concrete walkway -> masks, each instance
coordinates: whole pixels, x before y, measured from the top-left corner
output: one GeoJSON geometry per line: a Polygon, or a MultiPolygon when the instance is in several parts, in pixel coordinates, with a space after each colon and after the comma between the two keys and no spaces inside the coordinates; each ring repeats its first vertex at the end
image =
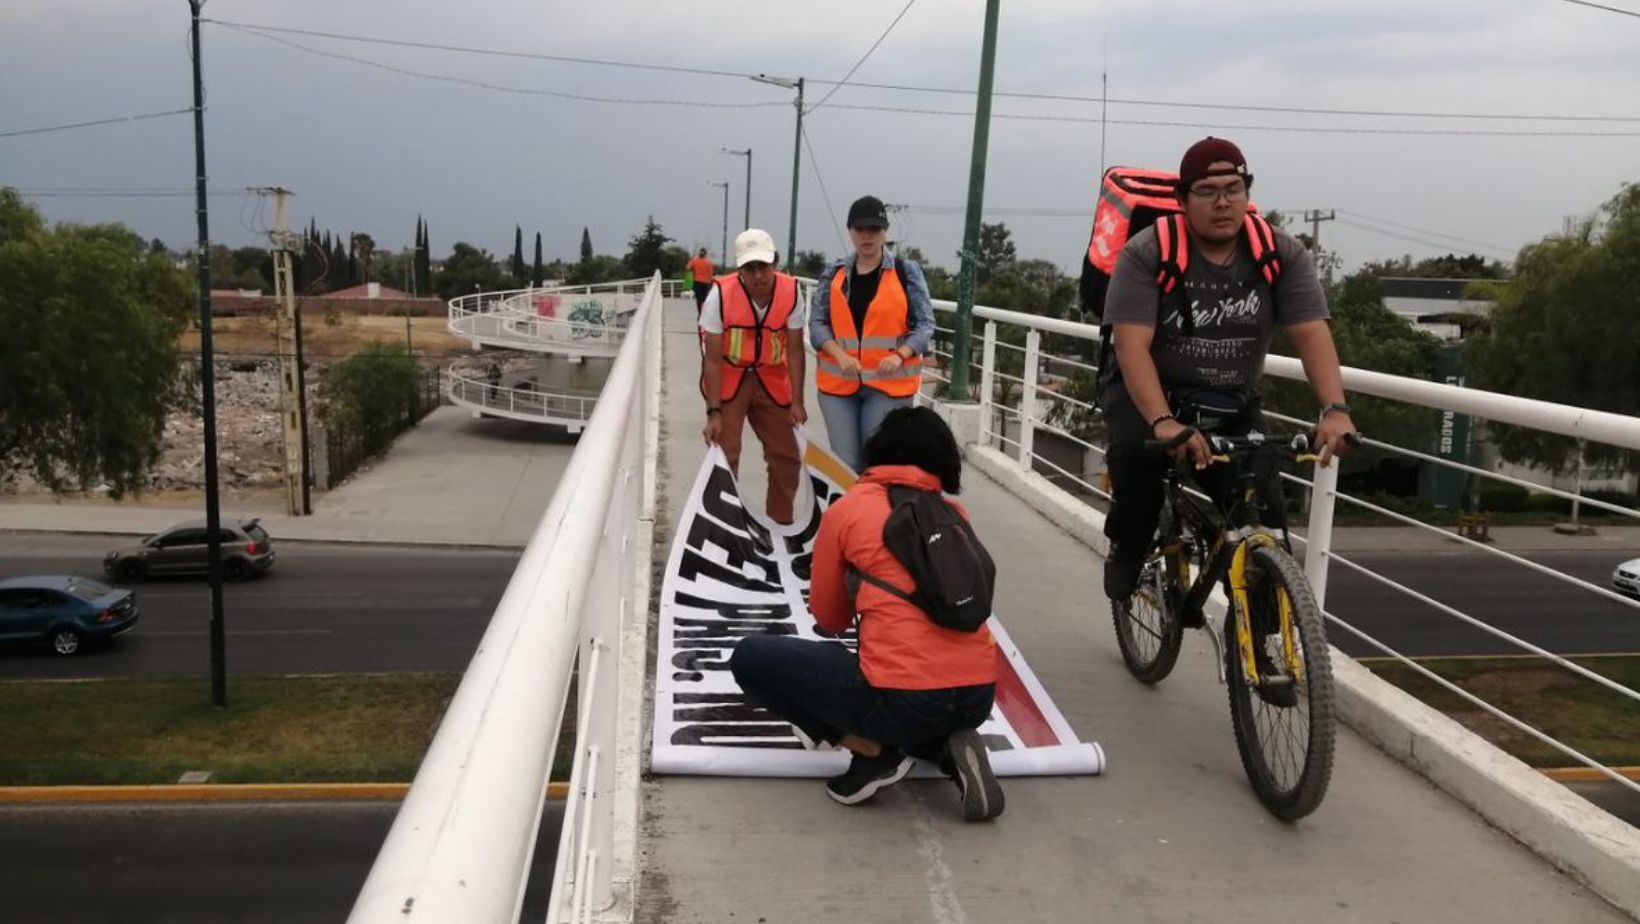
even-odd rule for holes
{"type": "MultiPolygon", "coordinates": [[[[1331,793],[1318,813],[1292,827],[1272,820],[1252,795],[1238,762],[1226,704],[1205,639],[1192,632],[1174,676],[1154,690],[1138,685],[1121,665],[1092,554],[971,467],[964,499],[999,568],[998,610],[1045,687],[1078,733],[1105,745],[1111,767],[1103,777],[1006,780],[1008,811],[992,825],[963,825],[952,786],[944,782],[907,782],[856,808],[831,803],[818,781],[656,777],[646,782],[640,922],[1064,922],[1079,921],[1572,922],[1625,920],[1623,915],[1354,734],[1341,728],[1331,793]]],[[[692,308],[677,300],[668,306],[661,535],[666,535],[703,455],[692,308]]],[[[751,436],[743,469],[750,483],[759,465],[751,436]]]]}
{"type": "MultiPolygon", "coordinates": [[[[397,441],[388,454],[333,491],[315,494],[313,516],[293,517],[223,506],[223,516],[258,515],[274,539],[453,545],[523,546],[540,519],[575,448],[574,439],[556,428],[499,419],[476,419],[460,408],[440,407],[397,441]]],[[[165,529],[184,519],[203,517],[203,504],[191,510],[172,506],[145,506],[139,501],[132,503],[0,502],[0,530],[146,534],[165,529]]]]}

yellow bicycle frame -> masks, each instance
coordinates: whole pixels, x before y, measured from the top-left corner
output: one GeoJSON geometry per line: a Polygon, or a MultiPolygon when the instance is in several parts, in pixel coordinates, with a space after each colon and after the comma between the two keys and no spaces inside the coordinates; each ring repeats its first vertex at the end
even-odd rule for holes
{"type": "MultiPolygon", "coordinates": [[[[1250,547],[1256,544],[1278,550],[1282,547],[1271,533],[1255,530],[1238,543],[1229,568],[1229,575],[1235,619],[1235,630],[1237,649],[1243,663],[1244,676],[1256,684],[1260,679],[1256,662],[1251,620],[1247,573],[1250,547]]],[[[1299,657],[1294,637],[1291,598],[1284,587],[1278,587],[1277,597],[1280,614],[1280,628],[1286,660],[1295,680],[1303,681],[1303,666],[1299,657]]]]}

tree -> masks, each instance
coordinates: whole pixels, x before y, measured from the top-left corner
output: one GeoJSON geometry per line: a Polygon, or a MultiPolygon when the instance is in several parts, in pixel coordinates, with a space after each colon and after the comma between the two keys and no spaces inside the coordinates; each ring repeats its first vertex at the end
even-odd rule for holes
{"type": "Polygon", "coordinates": [[[573,285],[589,285],[620,280],[630,274],[623,261],[610,255],[595,255],[590,258],[582,261],[569,268],[565,276],[567,283],[573,285]]]}
{"type": "Polygon", "coordinates": [[[1016,249],[1005,223],[982,223],[978,248],[977,267],[977,282],[982,285],[999,273],[1004,271],[1016,261],[1016,249]]]}
{"type": "Polygon", "coordinates": [[[534,248],[534,257],[530,281],[533,287],[541,287],[545,281],[543,262],[542,237],[538,230],[535,235],[534,248]]]}
{"type": "MultiPolygon", "coordinates": [[[[639,233],[629,240],[629,249],[623,261],[633,277],[647,277],[663,267],[665,246],[674,240],[664,234],[660,226],[651,215],[646,217],[645,225],[639,233]]],[[[681,264],[677,269],[681,272],[681,264]]]]}
{"type": "Polygon", "coordinates": [[[430,255],[430,244],[427,226],[425,220],[419,220],[420,232],[416,257],[416,294],[420,296],[426,296],[434,291],[433,278],[430,255]]]}
{"type": "Polygon", "coordinates": [[[477,291],[495,291],[505,288],[506,275],[487,251],[464,242],[457,242],[453,248],[451,256],[444,260],[435,282],[435,288],[440,297],[447,300],[462,295],[469,295],[477,291]]]}
{"type": "Polygon", "coordinates": [[[366,452],[373,454],[386,448],[405,423],[407,402],[421,385],[422,372],[418,363],[399,346],[373,344],[327,369],[321,383],[321,418],[334,425],[340,425],[357,434],[366,452]]]}
{"type": "Polygon", "coordinates": [[[595,252],[590,238],[590,234],[587,227],[583,227],[583,232],[581,240],[579,253],[581,261],[586,262],[592,260],[595,252]]]}
{"type": "Polygon", "coordinates": [[[7,332],[0,340],[0,471],[24,471],[54,492],[106,485],[115,497],[144,486],[147,470],[158,460],[167,413],[186,401],[176,340],[187,324],[195,291],[186,270],[176,268],[166,254],[148,252],[141,237],[120,225],[49,227],[12,189],[0,188],[0,328],[7,332]]]}
{"type": "MultiPolygon", "coordinates": [[[[1484,286],[1496,301],[1488,328],[1470,339],[1464,354],[1479,388],[1626,415],[1640,415],[1640,287],[1640,185],[1629,184],[1603,206],[1596,221],[1571,234],[1547,237],[1522,249],[1509,284],[1484,286]]],[[[1536,431],[1495,425],[1491,428],[1503,458],[1563,471],[1577,465],[1577,444],[1573,440],[1536,431]]],[[[1592,464],[1640,469],[1640,455],[1590,443],[1585,457],[1592,464]]]]}
{"type": "Polygon", "coordinates": [[[356,253],[357,271],[356,284],[366,284],[371,281],[371,267],[376,245],[372,236],[367,233],[355,232],[351,239],[351,244],[356,253]]]}
{"type": "Polygon", "coordinates": [[[345,286],[354,286],[360,284],[359,264],[356,250],[357,234],[350,234],[346,254],[346,281],[345,286]]]}
{"type": "Polygon", "coordinates": [[[663,249],[659,268],[664,278],[680,278],[691,255],[688,250],[680,246],[674,244],[668,246],[663,249]]]}
{"type": "Polygon", "coordinates": [[[813,278],[817,277],[824,272],[828,265],[828,261],[822,252],[813,250],[799,250],[794,255],[790,271],[797,275],[813,278]]]}
{"type": "Polygon", "coordinates": [[[526,281],[525,270],[525,264],[523,250],[523,240],[521,226],[515,224],[515,246],[511,260],[510,271],[515,285],[522,287],[526,281]]]}

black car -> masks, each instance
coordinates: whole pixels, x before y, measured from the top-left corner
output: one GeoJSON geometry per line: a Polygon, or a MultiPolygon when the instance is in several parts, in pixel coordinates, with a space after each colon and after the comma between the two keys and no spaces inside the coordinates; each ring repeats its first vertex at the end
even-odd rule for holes
{"type": "MultiPolygon", "coordinates": [[[[209,533],[203,520],[182,523],[167,530],[144,538],[139,543],[114,549],[104,557],[104,571],[120,583],[137,583],[151,576],[174,574],[207,574],[209,569],[208,546],[209,533]]],[[[256,519],[221,522],[221,541],[223,576],[230,580],[246,580],[272,567],[275,557],[270,537],[256,519]]]]}
{"type": "Polygon", "coordinates": [[[133,629],[141,616],[134,592],[110,587],[93,580],[77,576],[49,575],[0,580],[0,644],[49,644],[57,655],[70,656],[81,652],[86,644],[105,642],[133,629]]]}

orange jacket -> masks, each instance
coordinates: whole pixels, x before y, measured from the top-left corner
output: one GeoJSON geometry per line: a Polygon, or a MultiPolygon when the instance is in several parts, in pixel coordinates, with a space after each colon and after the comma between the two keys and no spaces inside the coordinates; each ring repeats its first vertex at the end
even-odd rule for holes
{"type": "Polygon", "coordinates": [[[785,408],[793,402],[793,390],[787,353],[788,322],[797,305],[797,285],[795,277],[781,273],[776,274],[771,300],[761,322],[737,274],[731,273],[717,279],[722,316],[723,359],[721,400],[727,402],[737,394],[750,371],[775,402],[785,408]]]}
{"type": "Polygon", "coordinates": [[[919,392],[922,358],[915,354],[893,373],[883,374],[877,368],[884,358],[904,344],[910,329],[908,297],[897,268],[884,266],[877,291],[864,317],[863,330],[857,332],[845,289],[849,274],[846,270],[833,273],[829,302],[831,326],[837,343],[860,361],[860,373],[846,373],[822,350],[817,353],[816,384],[822,393],[843,396],[854,395],[864,384],[895,397],[909,397],[919,392]]]}
{"type": "Polygon", "coordinates": [[[890,513],[886,484],[900,484],[938,491],[938,478],[915,466],[879,466],[868,469],[848,492],[828,509],[821,519],[812,561],[810,608],[819,626],[833,634],[848,630],[859,609],[859,655],[862,672],[871,686],[882,689],[925,690],[995,683],[997,675],[997,648],[987,626],[971,633],[940,627],[914,605],[872,585],[861,581],[855,601],[850,600],[846,577],[849,564],[903,589],[913,588],[913,578],[882,541],[883,526],[890,513]]]}
{"type": "Polygon", "coordinates": [[[686,265],[693,274],[694,284],[699,285],[710,284],[716,274],[715,264],[709,259],[704,257],[694,257],[689,260],[686,265]]]}

